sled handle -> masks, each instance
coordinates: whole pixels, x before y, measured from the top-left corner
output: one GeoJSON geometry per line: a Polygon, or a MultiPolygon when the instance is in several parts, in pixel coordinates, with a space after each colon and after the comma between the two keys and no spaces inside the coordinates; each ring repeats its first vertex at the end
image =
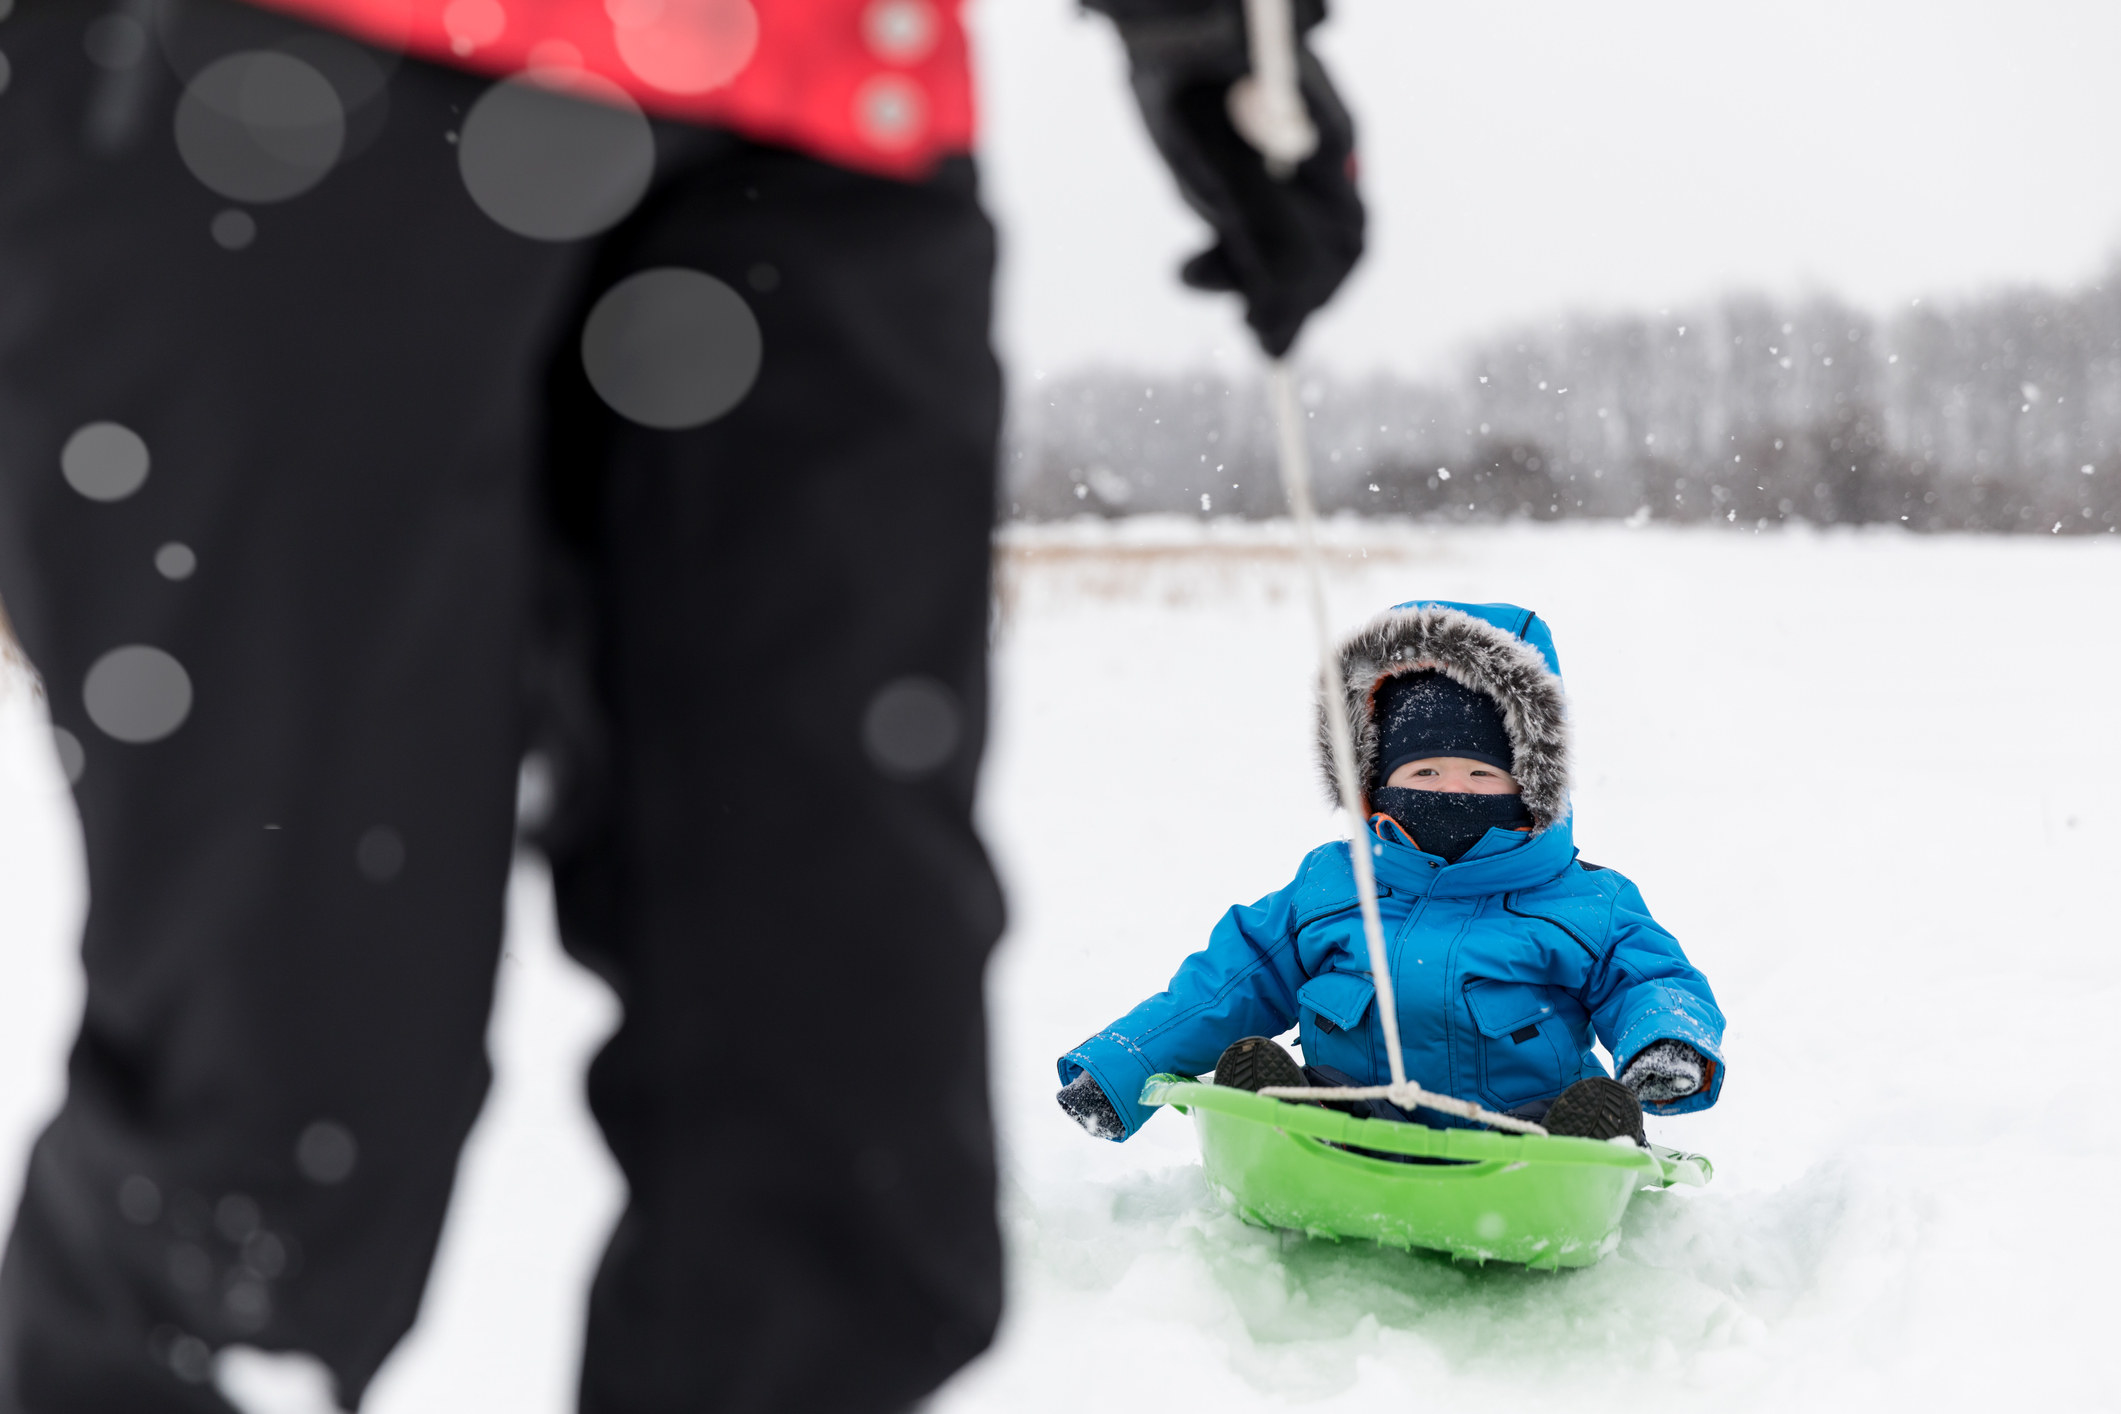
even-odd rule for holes
{"type": "Polygon", "coordinates": [[[1650,1151],[1663,1172],[1662,1187],[1686,1186],[1691,1187],[1707,1186],[1713,1176],[1713,1166],[1705,1156],[1680,1151],[1652,1143],[1650,1151]]]}

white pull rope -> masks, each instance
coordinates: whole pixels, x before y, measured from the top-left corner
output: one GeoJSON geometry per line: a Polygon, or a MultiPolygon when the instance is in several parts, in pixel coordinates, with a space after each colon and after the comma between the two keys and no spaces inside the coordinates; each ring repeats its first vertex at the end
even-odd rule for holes
{"type": "Polygon", "coordinates": [[[1264,156],[1270,175],[1284,180],[1318,148],[1319,136],[1301,97],[1297,68],[1295,22],[1290,0],[1245,0],[1251,73],[1232,86],[1227,98],[1228,114],[1240,134],[1264,156]]]}
{"type": "Polygon", "coordinates": [[[1302,414],[1285,360],[1270,361],[1269,384],[1276,424],[1281,476],[1295,523],[1320,656],[1320,687],[1333,764],[1347,823],[1352,832],[1350,848],[1393,1086],[1406,1084],[1399,1039],[1395,1000],[1378,906],[1368,824],[1355,771],[1353,747],[1344,706],[1346,695],[1327,606],[1315,532],[1315,516],[1302,414]]]}
{"type": "Polygon", "coordinates": [[[1404,1108],[1420,1107],[1445,1112],[1501,1129],[1543,1136],[1549,1132],[1535,1123],[1487,1110],[1473,1103],[1425,1090],[1409,1080],[1397,1086],[1327,1087],[1265,1087],[1256,1093],[1269,1098],[1300,1101],[1388,1099],[1404,1108]]]}
{"type": "Polygon", "coordinates": [[[1319,680],[1334,769],[1351,838],[1349,842],[1391,1083],[1385,1086],[1320,1088],[1270,1087],[1258,1092],[1271,1098],[1353,1100],[1383,1097],[1408,1110],[1418,1105],[1521,1133],[1546,1134],[1541,1126],[1428,1091],[1406,1078],[1400,1041],[1395,996],[1377,900],[1371,836],[1356,771],[1346,706],[1347,695],[1327,606],[1315,528],[1316,521],[1303,419],[1286,361],[1277,358],[1269,363],[1268,381],[1275,416],[1281,477],[1295,523],[1320,655],[1319,680]]]}
{"type": "MultiPolygon", "coordinates": [[[[1275,415],[1281,476],[1296,526],[1320,655],[1320,686],[1334,768],[1351,837],[1349,843],[1391,1081],[1383,1087],[1269,1087],[1258,1092],[1271,1098],[1354,1100],[1384,1097],[1405,1109],[1421,1106],[1522,1133],[1546,1134],[1541,1126],[1423,1089],[1405,1076],[1394,992],[1377,901],[1371,841],[1345,708],[1346,696],[1325,596],[1303,420],[1287,365],[1279,358],[1269,361],[1268,381],[1275,415]]],[[[1295,20],[1290,0],[1245,0],[1251,73],[1231,87],[1226,104],[1237,131],[1264,156],[1270,175],[1284,181],[1318,148],[1319,136],[1304,104],[1299,85],[1295,20]]]]}

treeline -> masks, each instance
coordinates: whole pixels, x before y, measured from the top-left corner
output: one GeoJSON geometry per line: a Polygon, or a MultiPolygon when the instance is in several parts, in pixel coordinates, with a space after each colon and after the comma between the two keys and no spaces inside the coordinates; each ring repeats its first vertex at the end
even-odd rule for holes
{"type": "MultiPolygon", "coordinates": [[[[1475,348],[1455,377],[1430,384],[1392,377],[1303,380],[1323,509],[1466,520],[1610,517],[1755,526],[1793,520],[1822,524],[1900,523],[1919,530],[2110,534],[2121,520],[2121,263],[2104,280],[2071,292],[2024,290],[1939,305],[1923,300],[1883,320],[1823,298],[1801,303],[1737,296],[1709,309],[1636,317],[1572,317],[1475,348]]],[[[1039,382],[1013,406],[1004,500],[1013,516],[1034,519],[1161,512],[1263,517],[1283,510],[1262,390],[1213,378],[1091,372],[1039,382]]]]}

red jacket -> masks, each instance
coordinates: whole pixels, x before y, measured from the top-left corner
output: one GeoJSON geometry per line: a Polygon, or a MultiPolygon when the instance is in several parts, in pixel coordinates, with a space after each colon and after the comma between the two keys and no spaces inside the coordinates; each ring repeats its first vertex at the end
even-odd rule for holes
{"type": "Polygon", "coordinates": [[[974,117],[969,58],[957,0],[263,0],[271,6],[383,46],[466,69],[504,75],[530,68],[583,69],[619,84],[652,114],[725,126],[759,139],[790,146],[850,167],[897,176],[920,176],[942,156],[972,149],[974,117]]]}

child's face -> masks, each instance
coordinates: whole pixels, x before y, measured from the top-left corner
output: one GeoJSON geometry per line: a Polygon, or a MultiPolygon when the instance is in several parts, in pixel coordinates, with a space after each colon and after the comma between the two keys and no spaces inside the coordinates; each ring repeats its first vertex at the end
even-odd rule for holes
{"type": "Polygon", "coordinates": [[[1520,785],[1511,774],[1487,763],[1466,758],[1436,757],[1407,762],[1394,770],[1386,782],[1386,786],[1449,792],[1485,794],[1521,794],[1520,785]]]}

